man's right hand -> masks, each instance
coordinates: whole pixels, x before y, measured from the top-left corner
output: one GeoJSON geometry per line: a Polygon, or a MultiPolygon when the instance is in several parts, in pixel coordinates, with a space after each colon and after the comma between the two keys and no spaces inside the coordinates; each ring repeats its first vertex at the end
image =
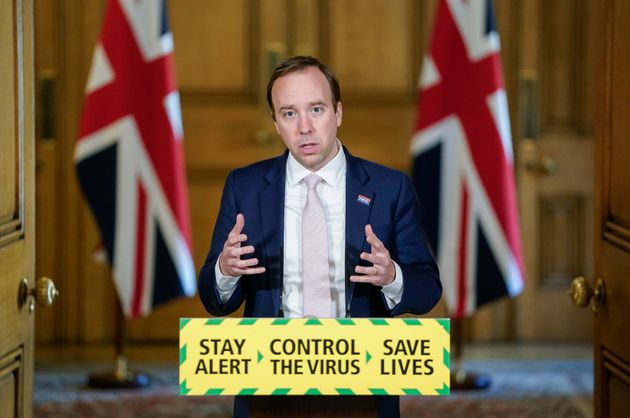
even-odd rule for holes
{"type": "Polygon", "coordinates": [[[245,222],[243,214],[237,214],[236,222],[233,228],[230,232],[227,239],[224,244],[223,251],[219,258],[219,266],[221,273],[227,276],[236,276],[258,274],[265,272],[265,267],[255,267],[258,263],[258,259],[254,258],[242,260],[241,255],[250,254],[254,252],[254,247],[250,245],[242,247],[241,244],[247,240],[247,236],[242,233],[245,222]]]}

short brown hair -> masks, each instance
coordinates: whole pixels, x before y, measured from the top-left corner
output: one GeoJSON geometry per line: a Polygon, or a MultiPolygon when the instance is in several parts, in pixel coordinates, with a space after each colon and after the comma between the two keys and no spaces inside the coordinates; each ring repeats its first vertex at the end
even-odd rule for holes
{"type": "Polygon", "coordinates": [[[274,69],[267,86],[267,100],[271,113],[273,119],[275,120],[275,112],[272,100],[272,89],[275,82],[278,78],[291,73],[304,70],[309,67],[315,67],[319,69],[328,81],[331,91],[333,103],[333,107],[336,112],[337,104],[341,99],[341,94],[338,80],[332,69],[320,62],[317,58],[310,56],[294,56],[281,63],[274,69]]]}

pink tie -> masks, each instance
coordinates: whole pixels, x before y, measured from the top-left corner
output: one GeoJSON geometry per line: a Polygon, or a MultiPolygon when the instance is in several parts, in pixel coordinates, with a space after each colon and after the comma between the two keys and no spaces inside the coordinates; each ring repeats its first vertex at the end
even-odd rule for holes
{"type": "Polygon", "coordinates": [[[303,179],[308,189],[307,199],[302,216],[302,268],[303,290],[303,317],[332,317],[332,310],[330,282],[328,248],[327,223],[325,211],[316,190],[317,185],[323,179],[315,174],[310,174],[303,179]]]}

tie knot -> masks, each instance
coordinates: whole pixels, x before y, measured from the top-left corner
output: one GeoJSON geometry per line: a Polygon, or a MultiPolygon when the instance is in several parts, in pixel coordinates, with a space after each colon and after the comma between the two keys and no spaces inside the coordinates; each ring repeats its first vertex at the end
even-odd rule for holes
{"type": "Polygon", "coordinates": [[[313,190],[323,179],[319,176],[315,174],[308,174],[303,180],[309,190],[313,190]]]}

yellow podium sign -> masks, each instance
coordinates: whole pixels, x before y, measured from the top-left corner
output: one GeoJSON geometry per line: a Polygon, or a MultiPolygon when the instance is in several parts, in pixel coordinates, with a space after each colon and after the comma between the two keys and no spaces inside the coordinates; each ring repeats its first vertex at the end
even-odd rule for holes
{"type": "Polygon", "coordinates": [[[291,319],[281,318],[181,318],[180,323],[180,363],[179,372],[180,394],[185,395],[448,395],[450,391],[450,319],[386,318],[291,319]]]}

